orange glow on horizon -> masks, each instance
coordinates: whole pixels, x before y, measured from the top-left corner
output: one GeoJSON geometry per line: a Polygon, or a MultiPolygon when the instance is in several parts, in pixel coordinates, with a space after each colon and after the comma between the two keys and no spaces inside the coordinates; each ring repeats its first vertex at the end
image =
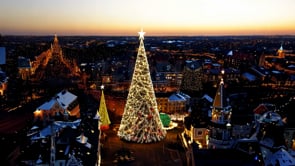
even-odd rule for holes
{"type": "MultiPolygon", "coordinates": [[[[295,22],[294,24],[269,26],[265,25],[239,26],[201,26],[170,26],[129,26],[121,27],[118,25],[100,26],[82,25],[84,26],[74,24],[69,26],[58,26],[36,27],[23,27],[24,34],[27,35],[35,35],[33,34],[42,35],[50,35],[54,34],[67,35],[91,35],[130,36],[136,36],[138,31],[143,28],[146,33],[146,36],[176,36],[180,35],[186,36],[209,35],[295,35],[295,22]]],[[[16,32],[17,35],[18,28],[9,28],[9,31],[16,32]]]]}
{"type": "Polygon", "coordinates": [[[90,0],[85,3],[81,1],[77,0],[70,1],[66,0],[53,0],[49,1],[29,0],[25,1],[9,0],[0,2],[0,33],[6,35],[22,34],[29,35],[50,35],[54,34],[65,35],[97,35],[136,36],[138,31],[142,28],[147,32],[147,36],[160,35],[160,36],[187,35],[295,35],[295,12],[293,12],[295,5],[295,0],[283,0],[279,1],[275,0],[221,0],[188,0],[184,1],[170,0],[144,0],[140,1],[128,0],[121,1],[111,0],[90,0]]]}

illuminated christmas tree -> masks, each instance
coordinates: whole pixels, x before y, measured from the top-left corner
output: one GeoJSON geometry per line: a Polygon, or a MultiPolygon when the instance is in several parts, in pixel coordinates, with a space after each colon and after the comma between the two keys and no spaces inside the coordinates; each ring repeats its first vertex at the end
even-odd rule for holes
{"type": "Polygon", "coordinates": [[[150,72],[143,41],[144,37],[144,31],[139,32],[139,37],[140,43],[139,47],[136,61],[133,75],[129,91],[120,126],[118,132],[118,136],[122,139],[129,141],[140,143],[147,143],[154,142],[162,140],[166,136],[166,132],[163,127],[158,110],[153,86],[150,74],[150,72]]]}
{"type": "Polygon", "coordinates": [[[101,94],[100,105],[98,115],[99,113],[100,119],[100,128],[103,132],[103,130],[107,130],[109,127],[110,122],[111,124],[107,110],[106,104],[105,102],[104,91],[103,93],[104,86],[101,86],[101,91],[102,89],[101,94]]]}

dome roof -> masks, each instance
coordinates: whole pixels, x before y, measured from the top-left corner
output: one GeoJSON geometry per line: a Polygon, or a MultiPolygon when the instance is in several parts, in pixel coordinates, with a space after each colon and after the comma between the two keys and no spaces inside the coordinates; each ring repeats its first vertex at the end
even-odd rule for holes
{"type": "Polygon", "coordinates": [[[269,111],[265,113],[260,117],[259,122],[262,123],[274,123],[278,126],[282,126],[283,124],[281,116],[277,113],[275,112],[269,111]]]}

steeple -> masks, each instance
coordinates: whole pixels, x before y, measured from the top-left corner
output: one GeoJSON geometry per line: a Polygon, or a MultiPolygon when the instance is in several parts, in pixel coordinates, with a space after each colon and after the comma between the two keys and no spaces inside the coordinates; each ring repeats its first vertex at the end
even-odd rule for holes
{"type": "Polygon", "coordinates": [[[62,55],[62,51],[60,46],[59,43],[57,36],[57,34],[55,34],[53,43],[51,47],[52,47],[52,54],[54,55],[58,55],[62,56],[61,53],[62,55]]]}
{"type": "Polygon", "coordinates": [[[222,78],[221,80],[217,90],[213,103],[212,108],[212,122],[218,123],[221,124],[225,124],[230,122],[231,116],[231,107],[228,102],[229,102],[229,99],[227,98],[225,98],[224,89],[224,82],[222,78]]]}
{"type": "Polygon", "coordinates": [[[279,49],[278,48],[277,54],[279,58],[285,58],[285,55],[282,44],[281,45],[279,49]]]}
{"type": "Polygon", "coordinates": [[[221,80],[216,93],[213,104],[213,108],[220,109],[222,109],[224,106],[224,96],[223,92],[224,88],[224,82],[222,78],[221,80]]]}
{"type": "Polygon", "coordinates": [[[58,40],[57,35],[56,33],[54,39],[54,44],[58,44],[58,40]]]}
{"type": "Polygon", "coordinates": [[[224,81],[222,78],[221,80],[217,90],[213,103],[212,108],[212,114],[211,123],[212,121],[210,128],[208,148],[222,148],[222,149],[226,148],[230,148],[232,145],[232,141],[230,140],[231,136],[231,123],[230,125],[232,111],[231,107],[228,102],[230,101],[227,99],[225,99],[224,88],[224,81]]]}
{"type": "Polygon", "coordinates": [[[281,45],[279,51],[283,51],[283,47],[281,43],[281,45]]]}

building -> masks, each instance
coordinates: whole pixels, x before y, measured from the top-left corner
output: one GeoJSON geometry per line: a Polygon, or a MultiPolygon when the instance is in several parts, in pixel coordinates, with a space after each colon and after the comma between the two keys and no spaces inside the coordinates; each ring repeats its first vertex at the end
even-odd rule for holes
{"type": "Polygon", "coordinates": [[[192,119],[194,117],[185,117],[184,122],[185,127],[184,129],[183,136],[187,137],[188,141],[188,144],[195,143],[198,145],[198,148],[203,149],[203,148],[207,149],[208,143],[208,139],[209,131],[207,127],[207,123],[206,123],[203,121],[199,121],[197,122],[192,119]]]}
{"type": "Polygon", "coordinates": [[[175,92],[168,97],[166,96],[158,96],[161,94],[158,94],[157,99],[156,97],[159,112],[161,112],[169,114],[186,114],[187,112],[188,107],[190,103],[190,96],[182,92],[175,92]]]}
{"type": "Polygon", "coordinates": [[[81,118],[71,122],[59,121],[55,121],[41,129],[37,132],[27,137],[30,139],[30,146],[26,146],[18,159],[20,165],[54,165],[65,166],[74,165],[81,166],[83,161],[80,154],[91,150],[92,147],[87,138],[82,134],[84,136],[82,139],[79,130],[81,122],[81,118]]]}
{"type": "Polygon", "coordinates": [[[6,77],[6,74],[3,70],[2,72],[1,66],[6,64],[6,51],[5,47],[0,47],[0,96],[3,96],[4,95],[7,88],[8,77],[6,77]]]}
{"type": "Polygon", "coordinates": [[[49,79],[58,78],[62,78],[66,80],[75,76],[79,76],[79,72],[80,70],[78,66],[74,60],[70,60],[65,58],[61,47],[58,40],[57,35],[55,35],[54,38],[52,45],[51,43],[51,48],[41,53],[40,55],[36,56],[35,60],[31,62],[31,67],[32,79],[38,81],[43,81],[49,79]],[[62,72],[59,71],[64,71],[62,72]]]}
{"type": "Polygon", "coordinates": [[[231,139],[231,121],[232,109],[230,105],[229,104],[229,98],[225,98],[224,89],[224,84],[223,80],[221,80],[214,99],[212,108],[211,117],[211,124],[209,128],[209,139],[208,148],[227,149],[231,147],[233,143],[231,139]]]}
{"type": "Polygon", "coordinates": [[[18,58],[18,72],[20,77],[24,80],[29,80],[32,73],[31,72],[31,64],[30,59],[20,56],[18,58]]]}
{"type": "Polygon", "coordinates": [[[77,100],[77,96],[71,93],[66,90],[63,90],[54,96],[50,101],[46,102],[37,108],[35,112],[34,111],[34,116],[35,120],[49,121],[52,118],[57,117],[61,117],[61,118],[66,120],[71,117],[80,118],[80,109],[79,104],[77,100]]]}
{"type": "Polygon", "coordinates": [[[177,92],[168,97],[168,102],[167,113],[170,114],[183,114],[187,113],[187,109],[190,102],[190,96],[184,93],[180,92],[177,92]]]}
{"type": "MultiPolygon", "coordinates": [[[[295,162],[294,151],[286,151],[289,149],[285,148],[289,145],[285,145],[289,142],[286,142],[284,133],[284,123],[281,117],[275,110],[270,110],[272,111],[264,110],[267,112],[262,113],[260,116],[256,121],[256,132],[249,139],[256,140],[259,142],[261,152],[264,164],[267,165],[295,165],[295,162]],[[293,152],[293,157],[292,155],[293,152]]],[[[256,113],[258,113],[257,110],[256,113]]]]}
{"type": "Polygon", "coordinates": [[[157,97],[156,99],[159,112],[168,113],[168,97],[157,97]]]}
{"type": "Polygon", "coordinates": [[[4,47],[0,47],[0,66],[6,64],[6,48],[4,47]]]}
{"type": "Polygon", "coordinates": [[[0,96],[4,96],[5,93],[7,89],[8,80],[8,76],[7,78],[6,73],[1,70],[1,67],[0,70],[0,96]]]}
{"type": "Polygon", "coordinates": [[[281,47],[278,49],[277,54],[278,58],[285,58],[285,54],[282,44],[281,47]]]}

